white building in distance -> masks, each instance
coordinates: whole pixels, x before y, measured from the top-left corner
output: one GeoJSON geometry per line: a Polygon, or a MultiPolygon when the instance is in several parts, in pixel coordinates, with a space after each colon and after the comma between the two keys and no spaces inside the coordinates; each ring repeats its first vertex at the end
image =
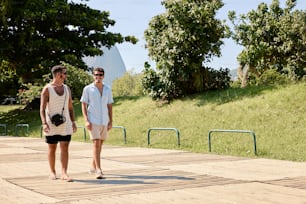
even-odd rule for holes
{"type": "Polygon", "coordinates": [[[111,86],[113,81],[118,78],[122,77],[126,71],[126,68],[119,51],[117,47],[115,46],[114,46],[109,49],[105,47],[102,48],[103,54],[102,56],[88,57],[84,57],[83,59],[87,66],[91,68],[100,67],[104,68],[105,72],[104,80],[103,80],[105,84],[111,86]]]}

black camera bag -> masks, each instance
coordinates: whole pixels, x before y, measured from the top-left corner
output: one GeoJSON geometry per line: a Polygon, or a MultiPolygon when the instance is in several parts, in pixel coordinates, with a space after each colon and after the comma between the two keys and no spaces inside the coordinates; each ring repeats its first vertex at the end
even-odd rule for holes
{"type": "Polygon", "coordinates": [[[66,120],[64,116],[60,114],[56,114],[52,116],[51,119],[52,124],[55,124],[53,125],[58,126],[64,123],[66,120]]]}

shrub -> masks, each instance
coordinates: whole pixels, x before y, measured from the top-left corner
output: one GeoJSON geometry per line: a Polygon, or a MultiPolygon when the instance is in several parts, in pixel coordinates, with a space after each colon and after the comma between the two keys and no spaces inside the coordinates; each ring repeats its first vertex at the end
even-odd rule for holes
{"type": "Polygon", "coordinates": [[[150,66],[146,66],[143,73],[143,77],[142,82],[145,92],[155,100],[164,100],[169,101],[176,98],[182,97],[186,95],[203,92],[209,90],[214,90],[225,89],[230,87],[231,80],[229,74],[229,69],[223,69],[217,70],[210,68],[206,68],[202,67],[199,71],[195,72],[190,75],[186,77],[182,77],[182,74],[176,73],[176,70],[161,69],[159,73],[150,68],[150,66]]]}
{"type": "Polygon", "coordinates": [[[132,72],[134,71],[129,71],[131,72],[126,72],[123,76],[113,81],[112,85],[113,95],[114,97],[123,96],[134,96],[143,95],[143,88],[141,84],[141,82],[142,74],[136,74],[132,72]]]}
{"type": "Polygon", "coordinates": [[[181,91],[179,89],[176,84],[176,81],[178,77],[176,77],[176,73],[174,71],[170,71],[166,69],[161,69],[160,72],[157,72],[151,68],[149,64],[146,64],[145,68],[143,72],[142,85],[144,89],[144,93],[147,94],[152,97],[153,100],[158,100],[169,101],[175,98],[177,98],[181,95],[181,91]]]}
{"type": "Polygon", "coordinates": [[[279,72],[275,69],[267,69],[256,81],[258,82],[255,84],[260,85],[276,85],[281,84],[288,83],[289,79],[288,76],[279,72]]]}

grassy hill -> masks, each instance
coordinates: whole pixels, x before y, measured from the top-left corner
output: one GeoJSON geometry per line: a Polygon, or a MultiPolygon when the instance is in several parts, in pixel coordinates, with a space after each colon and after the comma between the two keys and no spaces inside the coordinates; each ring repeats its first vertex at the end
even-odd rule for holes
{"type": "MultiPolygon", "coordinates": [[[[223,91],[212,91],[204,94],[191,96],[168,104],[161,104],[153,101],[148,97],[134,97],[116,98],[113,107],[114,126],[124,126],[126,130],[127,144],[124,144],[122,128],[112,128],[107,144],[144,147],[148,147],[147,140],[147,134],[148,128],[156,127],[169,128],[177,128],[180,133],[181,145],[177,146],[177,139],[175,131],[151,131],[151,143],[149,147],[158,148],[180,149],[195,152],[208,153],[208,133],[210,129],[252,130],[256,133],[258,157],[300,161],[306,161],[306,81],[301,83],[277,87],[249,87],[244,89],[234,88],[223,91]]],[[[212,154],[235,155],[249,157],[254,157],[253,140],[249,134],[241,133],[212,133],[212,154]]],[[[19,109],[12,111],[6,110],[0,116],[0,123],[10,123],[13,130],[15,123],[28,122],[32,128],[28,136],[40,137],[40,123],[38,111],[32,111],[22,115],[19,109]]],[[[81,113],[81,106],[79,102],[74,102],[78,125],[83,125],[84,123],[81,113]]],[[[74,136],[74,140],[83,141],[82,127],[74,136]]],[[[11,129],[10,134],[14,133],[11,129]]]]}

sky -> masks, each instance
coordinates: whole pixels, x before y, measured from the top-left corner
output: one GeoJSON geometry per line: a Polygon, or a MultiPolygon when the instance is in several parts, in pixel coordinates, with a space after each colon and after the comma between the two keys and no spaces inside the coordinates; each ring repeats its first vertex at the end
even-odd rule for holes
{"type": "MultiPolygon", "coordinates": [[[[73,2],[78,3],[80,2],[85,3],[91,8],[103,11],[110,11],[110,18],[116,21],[115,25],[109,28],[108,31],[121,33],[123,36],[132,35],[138,38],[138,43],[134,45],[130,43],[116,44],[127,70],[137,73],[141,72],[145,61],[148,61],[155,69],[155,63],[148,57],[148,52],[145,48],[144,31],[148,28],[148,24],[152,17],[165,12],[165,8],[161,4],[161,0],[88,0],[90,1],[73,0],[73,2]]],[[[216,18],[223,20],[223,19],[227,20],[229,27],[231,24],[227,18],[228,11],[235,11],[238,17],[241,14],[245,14],[252,10],[256,10],[258,5],[263,2],[269,5],[271,4],[272,0],[223,0],[224,5],[218,12],[216,18]]],[[[233,40],[225,39],[224,44],[221,48],[222,56],[218,58],[216,56],[209,65],[211,68],[225,68],[236,69],[238,66],[237,57],[243,48],[235,43],[233,40]]],[[[305,10],[306,8],[306,0],[297,0],[297,5],[294,9],[305,10]]],[[[281,7],[284,7],[286,0],[279,0],[281,7]]]]}

